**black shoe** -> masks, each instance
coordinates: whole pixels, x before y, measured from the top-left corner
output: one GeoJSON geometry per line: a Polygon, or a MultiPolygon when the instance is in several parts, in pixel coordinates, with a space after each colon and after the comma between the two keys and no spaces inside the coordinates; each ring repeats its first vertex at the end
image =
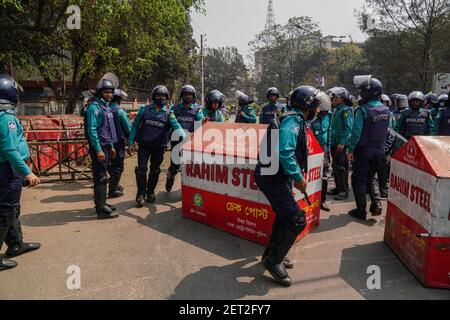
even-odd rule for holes
{"type": "Polygon", "coordinates": [[[110,208],[113,212],[116,211],[117,211],[117,207],[113,205],[107,204],[105,205],[110,208]]]}
{"type": "Polygon", "coordinates": [[[380,199],[383,200],[387,200],[388,198],[388,192],[382,191],[380,193],[380,199]]]}
{"type": "Polygon", "coordinates": [[[121,192],[124,192],[124,187],[122,186],[118,186],[117,190],[121,192]]]}
{"type": "Polygon", "coordinates": [[[6,253],[5,253],[7,257],[16,257],[26,253],[38,250],[41,246],[41,244],[37,243],[24,243],[21,245],[15,245],[7,249],[6,253]]]}
{"type": "Polygon", "coordinates": [[[331,211],[327,204],[326,203],[322,203],[321,206],[321,210],[328,212],[329,212],[331,211]]]}
{"type": "Polygon", "coordinates": [[[147,196],[146,201],[150,203],[152,203],[156,202],[156,195],[153,193],[148,193],[147,196]]]}
{"type": "Polygon", "coordinates": [[[109,192],[108,197],[110,199],[114,199],[119,198],[124,196],[124,193],[122,191],[116,190],[117,191],[109,192]]]}
{"type": "Polygon", "coordinates": [[[372,202],[371,204],[370,211],[372,214],[372,216],[378,216],[382,215],[382,211],[383,209],[381,203],[377,201],[378,202],[372,202]]]}
{"type": "Polygon", "coordinates": [[[294,268],[294,264],[289,258],[285,257],[283,260],[283,263],[286,269],[292,269],[294,268]]]}
{"type": "Polygon", "coordinates": [[[167,192],[171,192],[175,181],[175,176],[173,175],[169,172],[167,176],[166,185],[165,187],[167,192]]]}
{"type": "Polygon", "coordinates": [[[336,188],[333,189],[328,192],[327,191],[327,195],[334,196],[338,195],[340,191],[336,188]]]}
{"type": "Polygon", "coordinates": [[[4,259],[0,259],[0,271],[3,270],[12,269],[16,267],[17,267],[17,262],[10,260],[4,259]]]}
{"type": "Polygon", "coordinates": [[[136,197],[136,202],[139,207],[143,207],[145,199],[145,196],[142,194],[138,194],[136,197]]]}
{"type": "Polygon", "coordinates": [[[111,212],[113,213],[99,212],[97,214],[97,219],[100,220],[104,220],[118,218],[119,216],[119,214],[117,213],[111,212]]]}
{"type": "Polygon", "coordinates": [[[359,220],[366,221],[367,217],[367,213],[359,211],[358,209],[354,209],[347,213],[351,216],[359,220]]]}
{"type": "Polygon", "coordinates": [[[284,263],[281,263],[274,265],[267,263],[267,259],[263,264],[264,266],[269,272],[275,280],[278,283],[282,285],[287,287],[291,286],[292,282],[292,281],[287,272],[284,263]]]}
{"type": "Polygon", "coordinates": [[[347,200],[349,197],[349,193],[348,191],[346,192],[339,192],[339,193],[335,198],[335,200],[339,201],[343,200],[347,200]]]}

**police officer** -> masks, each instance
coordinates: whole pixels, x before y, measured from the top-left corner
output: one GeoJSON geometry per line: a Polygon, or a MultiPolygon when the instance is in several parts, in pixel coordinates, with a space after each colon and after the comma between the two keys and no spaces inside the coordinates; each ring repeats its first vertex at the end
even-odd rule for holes
{"type": "MultiPolygon", "coordinates": [[[[195,126],[196,123],[201,124],[204,118],[204,115],[202,110],[202,106],[196,104],[197,93],[194,87],[190,85],[186,85],[182,87],[180,94],[180,98],[182,102],[172,107],[173,112],[178,122],[185,131],[191,134],[195,131],[196,127],[195,126]]],[[[171,193],[175,180],[176,176],[180,170],[180,165],[176,165],[172,160],[169,168],[166,183],[166,191],[171,193]]],[[[179,142],[172,142],[172,150],[179,142]]]]}
{"type": "Polygon", "coordinates": [[[408,96],[409,104],[410,108],[407,109],[401,112],[400,116],[396,125],[396,131],[403,136],[409,140],[412,136],[428,135],[432,132],[434,125],[431,115],[431,112],[428,110],[423,108],[425,97],[423,93],[419,91],[414,91],[408,96]]]}
{"type": "MultiPolygon", "coordinates": [[[[37,186],[40,182],[39,178],[34,175],[28,166],[26,161],[30,158],[29,148],[23,135],[23,129],[21,124],[14,114],[14,110],[18,103],[21,88],[13,78],[6,74],[0,74],[0,251],[4,241],[8,247],[6,254],[7,257],[15,257],[40,248],[40,244],[36,243],[24,243],[20,220],[20,199],[24,182],[31,187],[37,186]]],[[[10,269],[18,266],[15,261],[0,258],[0,270],[10,269]]]]}
{"type": "Polygon", "coordinates": [[[262,124],[271,124],[272,121],[277,114],[277,113],[281,114],[285,111],[285,107],[277,102],[280,96],[280,93],[278,89],[274,87],[268,89],[266,96],[267,96],[268,102],[266,105],[264,105],[261,111],[260,116],[259,123],[262,124]]]}
{"type": "Polygon", "coordinates": [[[203,110],[203,113],[206,120],[213,122],[221,122],[221,123],[225,122],[225,117],[223,113],[222,108],[224,96],[220,91],[216,90],[212,90],[207,96],[205,100],[206,104],[206,105],[203,110]]]}
{"type": "Polygon", "coordinates": [[[263,264],[279,284],[286,286],[291,286],[291,280],[285,268],[292,268],[293,264],[286,257],[295,241],[307,225],[305,212],[300,209],[293,195],[292,186],[305,193],[307,188],[307,178],[302,175],[302,171],[307,171],[307,162],[308,158],[306,121],[312,120],[317,112],[317,100],[318,90],[309,86],[302,86],[294,90],[291,100],[292,110],[284,114],[277,125],[273,124],[272,128],[279,128],[279,159],[280,167],[277,173],[271,174],[269,166],[258,163],[255,172],[255,180],[258,186],[269,201],[276,215],[272,230],[270,241],[263,255],[263,264]]]}
{"type": "Polygon", "coordinates": [[[335,107],[334,110],[331,123],[331,151],[333,172],[336,184],[336,188],[330,191],[329,195],[336,195],[335,200],[343,200],[348,199],[349,186],[348,183],[348,176],[349,164],[346,157],[347,148],[349,141],[354,118],[353,113],[352,102],[350,99],[350,95],[347,89],[340,87],[336,87],[331,89],[327,92],[330,96],[335,107]]]}
{"type": "Polygon", "coordinates": [[[107,190],[108,186],[108,170],[110,170],[111,162],[117,155],[114,145],[118,141],[114,121],[114,116],[109,106],[113,98],[114,92],[116,88],[112,81],[105,79],[101,79],[97,85],[95,97],[93,101],[87,108],[85,114],[85,121],[86,135],[89,142],[94,184],[94,199],[96,211],[98,219],[104,219],[117,218],[116,208],[106,203],[108,194],[107,190]]]}
{"type": "Polygon", "coordinates": [[[444,108],[446,105],[448,101],[449,96],[446,94],[442,94],[444,95],[439,96],[438,101],[439,108],[444,108]]]}
{"type": "Polygon", "coordinates": [[[433,135],[444,136],[450,136],[450,102],[447,97],[444,107],[440,108],[439,112],[436,118],[435,127],[433,131],[433,135]]]}
{"type": "Polygon", "coordinates": [[[135,170],[137,186],[138,189],[136,199],[137,205],[142,207],[145,199],[152,204],[156,201],[155,191],[161,171],[160,167],[164,158],[164,154],[170,139],[170,131],[174,130],[180,137],[184,138],[185,134],[177,120],[173,112],[166,104],[169,99],[169,91],[165,86],[159,85],[152,90],[152,102],[148,105],[141,107],[133,123],[129,139],[130,150],[136,141],[138,145],[138,165],[135,170]],[[150,159],[150,172],[147,178],[148,166],[150,159]]]}
{"type": "Polygon", "coordinates": [[[255,109],[250,105],[255,102],[247,95],[243,92],[237,91],[237,97],[238,103],[240,108],[236,117],[235,123],[248,123],[253,124],[257,123],[257,118],[255,109]]]}
{"type": "Polygon", "coordinates": [[[322,179],[322,190],[321,209],[325,211],[329,212],[330,210],[326,203],[328,186],[328,173],[330,164],[331,154],[330,156],[331,138],[331,120],[332,116],[331,109],[331,105],[332,103],[330,97],[326,93],[322,92],[318,95],[319,105],[319,113],[314,121],[310,123],[311,130],[315,136],[322,148],[325,154],[324,167],[322,179]]]}
{"type": "MultiPolygon", "coordinates": [[[[350,215],[358,219],[365,220],[367,215],[366,208],[366,197],[367,187],[376,188],[373,183],[375,175],[379,172],[380,165],[385,153],[384,149],[388,133],[390,112],[388,107],[384,105],[380,102],[380,97],[383,91],[383,85],[379,80],[370,76],[356,76],[355,83],[362,96],[364,105],[357,110],[348,149],[348,158],[353,164],[352,187],[353,187],[357,208],[349,212],[350,215]]],[[[374,216],[381,215],[382,211],[382,205],[374,190],[368,190],[371,196],[371,204],[370,211],[374,216]]]]}
{"type": "Polygon", "coordinates": [[[439,97],[435,94],[434,93],[432,94],[427,95],[426,102],[427,100],[427,108],[431,111],[431,115],[434,122],[436,118],[440,108],[439,103],[439,97]]]}
{"type": "Polygon", "coordinates": [[[109,106],[113,114],[117,137],[117,143],[113,144],[117,154],[115,158],[111,160],[111,164],[109,170],[110,177],[109,184],[109,198],[118,198],[124,196],[123,187],[120,186],[121,177],[124,171],[124,164],[126,148],[126,143],[129,137],[131,130],[131,124],[128,118],[127,112],[121,108],[121,101],[127,98],[128,96],[125,92],[119,89],[116,89],[112,100],[109,106]]]}
{"type": "Polygon", "coordinates": [[[408,98],[407,96],[402,94],[398,94],[396,98],[396,108],[393,112],[394,120],[396,127],[402,111],[407,109],[408,107],[408,98]]]}

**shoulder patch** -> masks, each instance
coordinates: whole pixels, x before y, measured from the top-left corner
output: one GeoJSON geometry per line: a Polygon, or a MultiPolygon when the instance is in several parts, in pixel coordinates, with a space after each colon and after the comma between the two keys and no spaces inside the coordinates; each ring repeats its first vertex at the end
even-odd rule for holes
{"type": "Polygon", "coordinates": [[[14,121],[10,121],[9,123],[8,121],[8,126],[10,130],[16,130],[17,128],[17,126],[15,122],[14,121]]]}
{"type": "Polygon", "coordinates": [[[297,136],[300,132],[300,127],[297,125],[293,127],[293,131],[297,136]]]}

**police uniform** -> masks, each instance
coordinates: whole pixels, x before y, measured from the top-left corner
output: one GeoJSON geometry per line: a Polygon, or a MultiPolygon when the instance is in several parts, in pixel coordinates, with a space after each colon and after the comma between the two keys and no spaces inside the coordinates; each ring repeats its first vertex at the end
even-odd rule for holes
{"type": "MultiPolygon", "coordinates": [[[[23,242],[23,237],[20,220],[20,200],[25,177],[32,173],[26,162],[30,158],[30,154],[28,146],[23,134],[23,129],[21,124],[12,111],[8,110],[4,110],[0,112],[0,250],[4,241],[8,247],[6,255],[10,257],[18,255],[31,250],[35,250],[39,248],[40,244],[28,244],[23,242]]],[[[0,258],[0,268],[4,261],[0,258]]]]}
{"type": "Polygon", "coordinates": [[[261,111],[259,121],[260,124],[267,124],[267,125],[271,124],[272,120],[278,115],[276,114],[280,114],[280,115],[286,111],[286,107],[276,102],[275,104],[269,103],[264,106],[261,111]]]}
{"type": "Polygon", "coordinates": [[[202,110],[205,119],[209,120],[207,121],[223,123],[225,122],[225,118],[222,111],[219,109],[215,111],[212,110],[205,107],[202,110]]]}
{"type": "Polygon", "coordinates": [[[117,153],[115,158],[111,160],[111,164],[109,170],[110,175],[109,188],[109,197],[115,197],[119,195],[123,195],[119,189],[120,180],[124,170],[125,153],[126,143],[130,135],[131,129],[131,124],[128,118],[127,112],[121,108],[119,102],[113,101],[109,106],[111,110],[114,117],[114,124],[116,131],[117,138],[117,142],[113,145],[117,153]]]}
{"type": "Polygon", "coordinates": [[[246,123],[253,124],[257,123],[257,118],[255,108],[250,105],[245,105],[239,110],[237,115],[236,118],[235,123],[246,123]],[[241,113],[242,112],[245,114],[241,115],[241,113]]]}
{"type": "Polygon", "coordinates": [[[157,110],[153,102],[151,104],[141,107],[133,123],[128,144],[133,145],[136,141],[139,145],[138,158],[138,165],[135,172],[138,190],[137,200],[141,196],[147,195],[147,199],[152,202],[154,196],[154,192],[158,182],[161,171],[160,167],[163,161],[165,151],[170,140],[170,131],[174,130],[184,139],[185,134],[172,111],[166,105],[157,110]],[[148,163],[150,159],[150,172],[147,180],[148,163]]]}
{"type": "Polygon", "coordinates": [[[433,134],[435,135],[442,136],[450,136],[450,103],[447,102],[447,106],[445,108],[441,108],[436,118],[435,126],[433,130],[433,134]]]}
{"type": "Polygon", "coordinates": [[[330,163],[331,132],[331,124],[332,114],[333,113],[329,112],[324,115],[316,117],[318,118],[310,124],[311,130],[321,146],[325,154],[324,167],[322,178],[322,196],[321,203],[325,204],[326,200],[328,185],[328,174],[330,163]]]}
{"type": "Polygon", "coordinates": [[[421,108],[418,110],[414,110],[411,108],[402,111],[396,125],[396,131],[403,136],[408,139],[414,136],[430,135],[433,129],[434,125],[430,110],[421,108]]]}
{"type": "MultiPolygon", "coordinates": [[[[194,103],[189,105],[187,108],[182,102],[178,104],[173,106],[172,111],[177,121],[181,125],[182,129],[192,134],[195,130],[195,124],[197,123],[201,124],[204,118],[204,115],[202,110],[202,106],[194,103]]],[[[175,164],[171,159],[171,164],[168,170],[168,180],[166,184],[166,188],[169,193],[173,185],[174,180],[176,176],[180,170],[180,165],[175,164]]],[[[172,149],[180,143],[172,141],[172,149]]]]}
{"type": "Polygon", "coordinates": [[[336,188],[336,194],[348,193],[349,188],[348,181],[348,176],[349,164],[346,157],[347,146],[349,142],[354,119],[353,108],[344,104],[336,106],[333,112],[331,123],[331,150],[333,173],[335,178],[336,188]],[[345,147],[343,152],[339,153],[337,150],[338,145],[344,145],[345,147]]]}
{"type": "Polygon", "coordinates": [[[302,111],[298,109],[293,109],[293,111],[285,114],[281,119],[281,123],[279,129],[279,159],[280,167],[277,173],[272,175],[264,175],[262,172],[263,168],[268,167],[258,163],[255,172],[255,181],[261,191],[267,198],[276,214],[276,218],[272,228],[272,232],[270,241],[263,255],[263,262],[269,257],[272,259],[271,263],[275,265],[281,263],[288,253],[295,241],[297,237],[307,226],[305,212],[300,209],[292,193],[292,185],[293,181],[301,182],[304,178],[301,170],[307,171],[307,161],[308,157],[305,119],[302,111]]]}
{"type": "Polygon", "coordinates": [[[386,142],[388,132],[390,113],[389,108],[377,100],[371,100],[365,105],[361,107],[356,111],[356,115],[351,137],[348,148],[348,152],[354,154],[352,184],[358,209],[352,212],[365,220],[366,194],[368,190],[371,197],[372,203],[370,211],[375,215],[381,214],[381,206],[375,190],[374,180],[375,176],[379,171],[380,166],[385,153],[384,149],[386,142]],[[368,186],[371,189],[367,190],[368,186]]]}
{"type": "Polygon", "coordinates": [[[88,107],[86,111],[86,131],[90,147],[90,154],[92,161],[92,167],[94,183],[94,200],[98,214],[107,213],[109,207],[106,203],[108,178],[108,171],[110,168],[112,157],[112,150],[118,141],[116,131],[114,120],[114,116],[107,102],[97,95],[94,100],[88,107]],[[96,153],[103,152],[105,156],[104,162],[99,160],[96,153]]]}

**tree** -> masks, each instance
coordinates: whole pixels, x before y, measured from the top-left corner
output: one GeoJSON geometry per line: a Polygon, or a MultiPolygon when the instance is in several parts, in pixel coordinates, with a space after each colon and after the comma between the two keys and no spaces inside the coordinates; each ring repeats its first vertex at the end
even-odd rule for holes
{"type": "Polygon", "coordinates": [[[380,71],[385,75],[393,69],[399,70],[399,65],[402,66],[403,75],[410,75],[417,78],[417,81],[410,81],[423,90],[429,90],[431,83],[432,75],[435,71],[439,61],[440,43],[445,39],[449,23],[450,1],[444,0],[366,0],[367,5],[359,14],[360,23],[363,30],[369,32],[372,38],[368,41],[366,52],[369,56],[370,63],[377,69],[384,68],[380,71]],[[376,58],[375,51],[387,49],[386,44],[392,45],[394,49],[388,51],[393,56],[382,55],[376,58]],[[367,21],[375,21],[375,28],[372,24],[367,21]],[[377,45],[382,46],[379,50],[377,45]]]}
{"type": "Polygon", "coordinates": [[[228,97],[234,97],[235,91],[238,90],[245,90],[244,85],[245,80],[248,76],[248,71],[243,56],[239,53],[237,48],[233,47],[222,47],[218,48],[210,48],[206,49],[206,53],[204,58],[205,88],[206,93],[217,88],[219,90],[228,97]]]}
{"type": "Polygon", "coordinates": [[[157,82],[168,84],[174,84],[178,78],[189,73],[189,68],[193,63],[193,55],[195,43],[192,39],[192,30],[190,26],[190,9],[202,10],[203,0],[137,0],[129,1],[107,0],[81,0],[75,2],[81,9],[81,30],[69,30],[66,26],[66,8],[76,1],[62,0],[46,0],[30,1],[0,0],[0,27],[8,32],[2,32],[0,36],[0,60],[9,61],[20,67],[36,70],[59,97],[69,99],[68,113],[72,113],[82,90],[90,80],[98,79],[105,71],[113,71],[119,75],[124,88],[130,86],[132,75],[139,71],[149,79],[148,85],[153,85],[157,82]],[[68,69],[64,73],[73,81],[68,92],[62,93],[57,86],[61,83],[62,71],[61,59],[64,59],[64,66],[68,69]]]}

